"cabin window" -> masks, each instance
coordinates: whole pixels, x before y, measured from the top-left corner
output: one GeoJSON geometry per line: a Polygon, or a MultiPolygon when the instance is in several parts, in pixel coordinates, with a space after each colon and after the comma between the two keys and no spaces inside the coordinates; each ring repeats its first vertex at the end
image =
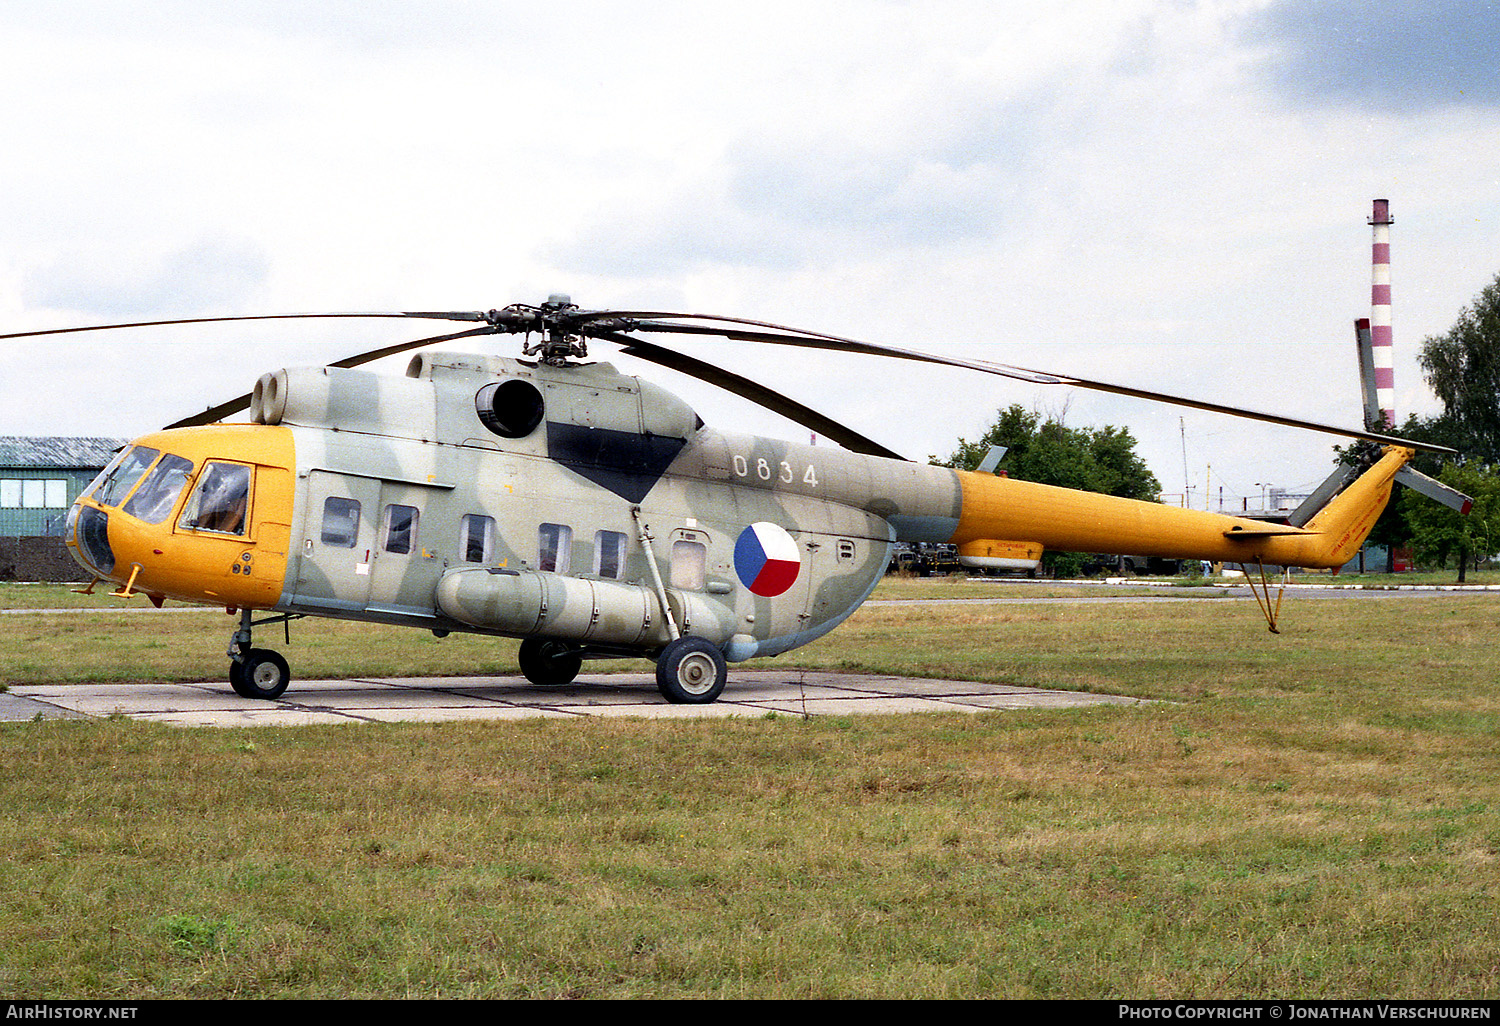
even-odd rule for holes
{"type": "Polygon", "coordinates": [[[618,580],[623,578],[625,561],[626,537],[623,533],[611,531],[598,531],[595,536],[595,559],[594,572],[598,577],[618,580]]]}
{"type": "Polygon", "coordinates": [[[538,570],[560,573],[569,573],[571,561],[572,528],[565,525],[542,523],[538,528],[539,550],[538,570]]]}
{"type": "Polygon", "coordinates": [[[419,511],[414,507],[396,504],[386,506],[384,545],[385,551],[396,554],[408,554],[413,551],[419,511]]]}
{"type": "Polygon", "coordinates": [[[356,500],[343,497],[331,496],[325,499],[320,541],[327,545],[340,548],[353,548],[356,543],[359,527],[361,504],[356,500]]]}
{"type": "Polygon", "coordinates": [[[164,456],[137,489],[123,508],[124,512],[145,522],[155,524],[161,523],[169,516],[193,469],[192,461],[170,454],[164,456]]]}
{"type": "Polygon", "coordinates": [[[136,446],[123,453],[101,473],[89,490],[89,494],[102,506],[118,506],[136,485],[159,454],[158,449],[136,446]]]}
{"type": "Polygon", "coordinates": [[[237,535],[245,535],[252,473],[249,466],[237,464],[210,462],[205,468],[179,522],[181,528],[237,535]]]}
{"type": "Polygon", "coordinates": [[[690,541],[675,541],[672,546],[671,555],[671,587],[687,590],[701,590],[705,587],[706,571],[706,546],[700,542],[690,541]]]}
{"type": "Polygon", "coordinates": [[[492,556],[494,529],[494,519],[490,516],[470,514],[463,516],[461,523],[461,549],[463,561],[473,563],[488,563],[492,556]]]}

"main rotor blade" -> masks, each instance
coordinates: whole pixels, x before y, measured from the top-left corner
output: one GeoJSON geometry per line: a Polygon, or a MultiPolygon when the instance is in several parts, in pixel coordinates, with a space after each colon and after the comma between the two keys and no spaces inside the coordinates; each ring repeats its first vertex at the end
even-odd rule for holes
{"type": "MultiPolygon", "coordinates": [[[[540,330],[546,326],[543,315],[547,308],[517,304],[502,310],[478,311],[350,311],[192,317],[100,324],[7,333],[0,333],[0,340],[149,327],[258,321],[320,319],[433,319],[437,320],[499,322],[502,331],[540,330]],[[507,319],[504,315],[513,311],[522,311],[521,315],[507,319]]],[[[585,327],[596,321],[608,322],[622,318],[658,317],[708,320],[776,328],[790,332],[798,330],[764,322],[697,314],[684,314],[665,311],[583,311],[570,308],[553,312],[558,324],[573,327],[585,327]]],[[[606,323],[599,330],[614,330],[618,325],[606,323]]],[[[806,332],[810,337],[838,338],[806,332]]]]}
{"type": "Polygon", "coordinates": [[[257,321],[314,319],[380,319],[384,318],[419,319],[435,319],[461,321],[482,321],[486,319],[485,314],[477,311],[420,312],[339,312],[202,317],[126,322],[0,334],[0,340],[99,331],[160,326],[257,321]]]}
{"type": "Polygon", "coordinates": [[[717,386],[751,401],[815,432],[857,453],[904,461],[905,457],[834,420],[786,396],[752,380],[678,352],[642,340],[602,332],[594,336],[615,342],[621,346],[621,352],[680,372],[717,386]]]}
{"type": "MultiPolygon", "coordinates": [[[[494,326],[486,326],[460,332],[394,344],[346,358],[327,365],[332,367],[353,368],[381,358],[424,346],[467,337],[496,333],[494,326]]],[[[209,424],[244,410],[250,406],[253,393],[247,393],[194,415],[181,419],[166,426],[164,430],[209,424]]]]}
{"type": "Polygon", "coordinates": [[[748,341],[820,349],[854,354],[880,356],[959,367],[1013,378],[1037,384],[1056,384],[1076,381],[1047,373],[985,362],[974,362],[843,338],[790,331],[749,331],[734,329],[711,328],[654,321],[640,321],[632,329],[640,331],[715,336],[734,341],[748,341]]]}
{"type": "Polygon", "coordinates": [[[737,341],[753,341],[866,355],[873,355],[962,368],[1037,384],[1073,386],[1285,426],[1433,452],[1453,453],[1451,448],[1364,430],[1355,430],[1273,414],[1066,375],[979,360],[965,360],[857,341],[779,331],[749,331],[713,328],[656,321],[641,321],[633,327],[639,331],[715,336],[737,341]]]}
{"type": "MultiPolygon", "coordinates": [[[[643,318],[668,318],[675,321],[696,320],[764,328],[790,336],[860,345],[859,340],[764,321],[719,315],[651,311],[611,310],[593,312],[590,317],[605,317],[639,322],[643,318]]],[[[699,329],[708,334],[725,334],[724,329],[699,329]]],[[[669,330],[654,325],[650,330],[669,330]]]]}
{"type": "MultiPolygon", "coordinates": [[[[1362,431],[1066,375],[979,360],[965,360],[875,344],[766,322],[716,315],[616,310],[582,311],[570,305],[555,307],[545,304],[541,307],[519,305],[491,311],[446,311],[349,312],[198,317],[132,322],[0,334],[0,340],[129,328],[264,320],[412,318],[486,322],[483,328],[387,347],[333,365],[353,366],[422,345],[474,335],[547,330],[607,339],[623,345],[647,345],[627,336],[629,332],[688,334],[886,357],[973,370],[1035,384],[1072,386],[1335,435],[1442,453],[1456,452],[1448,447],[1405,439],[1367,430],[1362,431]],[[703,321],[707,324],[686,324],[681,321],[703,321]]],[[[637,354],[668,366],[667,358],[679,362],[677,369],[739,392],[779,412],[796,411],[792,419],[811,427],[813,418],[823,425],[815,429],[860,451],[885,448],[766,387],[672,351],[660,350],[647,357],[644,350],[637,354]]],[[[243,396],[171,426],[206,423],[248,407],[249,396],[243,396]]]]}

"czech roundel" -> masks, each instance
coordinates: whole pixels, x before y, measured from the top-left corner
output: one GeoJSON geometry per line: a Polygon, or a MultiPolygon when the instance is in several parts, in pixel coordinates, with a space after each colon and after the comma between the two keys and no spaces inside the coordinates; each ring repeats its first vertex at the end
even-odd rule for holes
{"type": "Polygon", "coordinates": [[[767,597],[777,596],[787,591],[796,580],[800,571],[801,559],[797,543],[784,529],[770,522],[757,522],[744,529],[738,537],[734,552],[734,561],[737,574],[743,584],[754,594],[767,597]]]}

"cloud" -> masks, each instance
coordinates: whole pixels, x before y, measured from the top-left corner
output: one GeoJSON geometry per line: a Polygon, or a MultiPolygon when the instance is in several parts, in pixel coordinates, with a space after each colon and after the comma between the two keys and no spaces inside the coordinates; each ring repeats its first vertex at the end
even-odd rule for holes
{"type": "MultiPolygon", "coordinates": [[[[1323,410],[1322,367],[1354,374],[1344,352],[1352,318],[1368,304],[1368,200],[1389,195],[1398,219],[1397,344],[1440,330],[1493,272],[1498,130],[1483,107],[1492,70],[1473,55],[1495,32],[1474,19],[1494,5],[1441,2],[1383,24],[1351,4],[1270,0],[932,0],[768,0],[752,5],[560,3],[542,6],[467,0],[322,6],[283,0],[224,6],[169,0],[151,6],[60,0],[12,7],[0,19],[0,76],[15,144],[0,156],[0,311],[9,330],[100,320],[315,309],[482,308],[569,290],[585,305],[723,311],[921,349],[955,339],[969,354],[1339,422],[1359,419],[1355,387],[1332,389],[1348,410],[1323,410]],[[1424,92],[1421,56],[1465,55],[1463,110],[1424,92]],[[1363,81],[1353,59],[1383,61],[1412,80],[1363,81]],[[1333,351],[1266,348],[1276,340],[1337,340],[1333,351]],[[1379,119],[1367,111],[1411,86],[1379,119]]],[[[915,456],[944,451],[1031,389],[908,368],[833,367],[760,349],[735,366],[915,456]]],[[[101,381],[157,382],[156,364],[82,337],[76,344],[30,347],[0,374],[7,423],[83,433],[124,433],[116,408],[47,400],[35,381],[69,380],[98,363],[101,381]]],[[[262,369],[312,360],[302,340],[336,337],[336,322],[224,328],[225,345],[253,339],[241,370],[140,402],[143,429],[174,419],[186,393],[211,401],[244,390],[262,369]]],[[[1129,423],[1163,479],[1184,462],[1180,415],[1079,395],[1076,423],[1129,423]]],[[[1260,429],[1195,427],[1188,413],[1186,437],[1254,483],[1301,458],[1251,444],[1260,429]]],[[[345,356],[382,328],[350,325],[345,356]]],[[[728,406],[712,399],[699,412],[723,424],[728,406]]],[[[210,335],[197,328],[151,335],[189,340],[210,335]]],[[[1326,474],[1326,442],[1311,473],[1326,474]]],[[[1402,388],[1421,380],[1403,363],[1402,388]]]]}
{"type": "Polygon", "coordinates": [[[357,12],[336,5],[310,4],[303,0],[260,0],[248,4],[206,5],[194,0],[158,0],[148,5],[124,5],[96,0],[56,0],[47,4],[16,5],[4,15],[9,26],[31,30],[64,31],[76,37],[155,40],[194,37],[208,32],[220,35],[261,34],[282,39],[320,37],[343,47],[389,50],[425,45],[463,46],[474,29],[517,21],[540,21],[523,8],[496,16],[472,0],[426,0],[417,13],[410,4],[378,1],[361,4],[357,12]]]}
{"type": "Polygon", "coordinates": [[[547,254],[565,269],[609,273],[694,269],[709,266],[798,269],[852,252],[901,251],[985,242],[999,237],[1022,197],[1024,176],[1035,169],[1035,111],[1004,100],[963,110],[957,97],[927,109],[922,123],[891,124],[887,132],[871,140],[856,126],[829,123],[811,130],[747,133],[726,144],[712,162],[677,184],[642,183],[641,195],[597,210],[568,242],[547,254]]]}
{"type": "Polygon", "coordinates": [[[1500,105],[1500,71],[1496,64],[1494,46],[1500,35],[1500,5],[1490,0],[1429,0],[1420,4],[1398,5],[1369,4],[1363,0],[1283,0],[1246,24],[1249,41],[1272,44],[1274,50],[1267,60],[1269,74],[1277,89],[1304,102],[1341,104],[1406,113],[1465,107],[1491,108],[1500,105]]]}
{"type": "Polygon", "coordinates": [[[808,150],[749,149],[735,156],[730,196],[738,208],[781,225],[803,225],[823,232],[880,239],[898,245],[936,245],[993,236],[1002,224],[993,194],[1010,191],[1003,171],[991,162],[1002,154],[991,150],[990,158],[951,163],[943,155],[922,151],[867,152],[843,138],[808,150]]]}
{"type": "Polygon", "coordinates": [[[147,263],[124,263],[118,251],[108,253],[71,253],[29,274],[21,289],[26,304],[104,317],[165,316],[223,312],[242,309],[263,296],[269,273],[269,260],[257,244],[243,238],[205,238],[147,263]]]}
{"type": "Polygon", "coordinates": [[[658,205],[606,211],[548,256],[565,270],[598,273],[666,273],[715,266],[790,270],[838,260],[840,254],[869,253],[872,248],[932,247],[993,236],[1001,225],[991,174],[917,162],[907,165],[847,160],[842,162],[798,161],[789,155],[750,160],[736,166],[729,185],[710,189],[695,187],[667,197],[658,205]],[[807,174],[807,166],[818,166],[820,174],[807,174]]]}

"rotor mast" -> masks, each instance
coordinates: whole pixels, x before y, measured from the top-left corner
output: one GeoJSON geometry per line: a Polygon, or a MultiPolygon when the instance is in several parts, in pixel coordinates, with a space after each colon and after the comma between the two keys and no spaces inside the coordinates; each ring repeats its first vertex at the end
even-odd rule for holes
{"type": "Polygon", "coordinates": [[[522,343],[522,354],[529,356],[536,355],[542,363],[551,366],[565,366],[570,358],[583,358],[587,356],[587,344],[583,336],[576,332],[578,307],[567,294],[554,293],[534,312],[545,337],[533,345],[529,338],[530,327],[526,328],[529,337],[522,343]]]}

